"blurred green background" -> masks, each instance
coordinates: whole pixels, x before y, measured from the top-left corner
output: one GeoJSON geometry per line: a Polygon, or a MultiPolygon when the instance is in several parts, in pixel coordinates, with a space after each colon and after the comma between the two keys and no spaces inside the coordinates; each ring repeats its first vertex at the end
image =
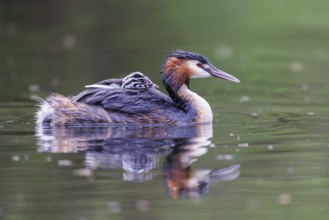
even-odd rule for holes
{"type": "Polygon", "coordinates": [[[328,1],[322,0],[310,1],[306,0],[270,1],[253,0],[249,1],[238,0],[174,1],[119,0],[103,1],[31,1],[5,0],[0,2],[1,22],[0,55],[1,59],[0,70],[0,100],[8,100],[29,97],[29,93],[41,90],[41,97],[52,91],[75,94],[82,89],[84,85],[106,78],[123,76],[133,71],[140,71],[148,75],[157,83],[162,84],[158,74],[163,56],[176,48],[203,53],[217,66],[241,79],[242,83],[239,88],[248,90],[250,85],[254,88],[256,84],[260,86],[259,90],[264,91],[275,89],[279,90],[281,86],[290,81],[301,83],[313,83],[319,88],[325,79],[329,63],[328,45],[329,29],[328,1]]]}

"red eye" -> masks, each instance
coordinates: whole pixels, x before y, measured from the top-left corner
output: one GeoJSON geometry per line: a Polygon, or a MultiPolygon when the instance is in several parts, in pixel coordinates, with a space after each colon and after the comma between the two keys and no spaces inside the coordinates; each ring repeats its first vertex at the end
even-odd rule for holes
{"type": "Polygon", "coordinates": [[[203,64],[201,63],[197,63],[196,65],[201,68],[203,67],[203,64]]]}

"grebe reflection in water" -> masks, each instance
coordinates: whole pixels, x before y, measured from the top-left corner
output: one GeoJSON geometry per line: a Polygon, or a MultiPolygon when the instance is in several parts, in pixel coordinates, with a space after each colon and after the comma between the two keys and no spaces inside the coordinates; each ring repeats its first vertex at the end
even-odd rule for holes
{"type": "MultiPolygon", "coordinates": [[[[192,167],[193,162],[197,160],[207,153],[208,147],[212,142],[208,139],[212,137],[212,125],[174,126],[144,127],[124,125],[119,125],[115,126],[86,128],[75,128],[55,127],[48,129],[42,128],[36,131],[38,140],[38,151],[58,154],[61,153],[81,153],[85,156],[83,165],[86,169],[90,170],[95,179],[97,176],[97,170],[108,170],[108,174],[112,180],[114,177],[121,178],[125,181],[143,182],[152,180],[157,174],[160,161],[164,161],[162,173],[168,194],[173,198],[193,198],[202,196],[206,194],[210,185],[214,182],[235,180],[239,175],[239,165],[235,165],[219,168],[215,168],[197,169],[192,167]],[[123,172],[114,172],[109,170],[121,170],[123,172]]],[[[103,179],[107,172],[102,172],[103,179]]]]}
{"type": "Polygon", "coordinates": [[[106,89],[93,86],[74,97],[65,97],[61,95],[52,95],[43,101],[37,114],[37,124],[57,126],[63,126],[102,123],[108,124],[117,123],[128,123],[151,124],[159,123],[172,124],[210,123],[213,119],[212,111],[208,103],[201,97],[189,89],[189,83],[191,78],[200,78],[215,77],[225,79],[234,82],[240,82],[237,78],[214,67],[206,57],[200,54],[180,50],[176,50],[166,56],[161,69],[161,76],[169,96],[166,95],[155,88],[141,89],[127,89],[122,87],[110,89],[106,89]]]}

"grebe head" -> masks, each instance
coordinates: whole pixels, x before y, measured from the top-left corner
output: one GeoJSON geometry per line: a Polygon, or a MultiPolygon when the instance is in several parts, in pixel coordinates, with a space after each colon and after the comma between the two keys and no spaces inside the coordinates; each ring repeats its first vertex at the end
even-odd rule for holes
{"type": "Polygon", "coordinates": [[[158,85],[157,85],[151,81],[148,77],[143,74],[139,72],[134,72],[130,74],[122,79],[122,88],[131,89],[143,89],[154,88],[158,88],[158,85]]]}
{"type": "Polygon", "coordinates": [[[225,72],[218,69],[209,61],[207,57],[197,53],[180,50],[174,50],[170,55],[166,56],[162,68],[161,73],[165,86],[177,92],[183,84],[188,84],[190,78],[199,78],[216,77],[235,82],[239,83],[239,80],[233,76],[225,72]]]}

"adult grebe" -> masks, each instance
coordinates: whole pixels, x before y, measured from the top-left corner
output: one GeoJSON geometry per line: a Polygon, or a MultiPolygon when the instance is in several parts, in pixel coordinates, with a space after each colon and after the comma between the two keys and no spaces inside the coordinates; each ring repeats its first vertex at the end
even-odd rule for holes
{"type": "Polygon", "coordinates": [[[174,50],[171,54],[165,57],[161,70],[161,75],[165,86],[170,96],[168,96],[154,88],[144,89],[137,89],[115,88],[111,89],[97,88],[89,88],[87,93],[83,91],[75,97],[66,97],[56,94],[52,95],[41,102],[39,111],[37,113],[37,124],[57,126],[76,126],[88,124],[103,123],[130,123],[149,124],[160,123],[171,124],[194,123],[208,123],[213,121],[213,115],[210,106],[204,99],[189,89],[189,82],[191,78],[199,78],[216,77],[235,82],[240,82],[237,78],[214,67],[206,57],[200,54],[181,50],[174,50]]]}

